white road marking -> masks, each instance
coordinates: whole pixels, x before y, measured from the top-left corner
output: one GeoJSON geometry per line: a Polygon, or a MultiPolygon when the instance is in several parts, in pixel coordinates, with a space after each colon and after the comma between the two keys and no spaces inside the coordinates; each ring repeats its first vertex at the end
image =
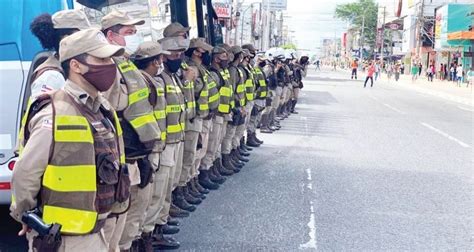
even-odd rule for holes
{"type": "MultiPolygon", "coordinates": [[[[310,237],[309,241],[303,244],[300,244],[300,249],[312,249],[316,250],[317,248],[316,235],[316,229],[315,216],[314,205],[312,200],[310,200],[310,219],[307,225],[309,229],[308,236],[310,237]]],[[[308,167],[306,170],[308,183],[307,185],[308,189],[312,189],[312,182],[311,171],[308,167]]]]}
{"type": "Polygon", "coordinates": [[[383,105],[401,114],[406,114],[404,112],[388,104],[384,103],[383,104],[383,105]]]}
{"type": "Polygon", "coordinates": [[[422,122],[421,123],[422,125],[445,137],[457,143],[463,147],[465,148],[469,148],[471,147],[469,144],[465,143],[462,141],[434,127],[426,123],[422,122]]]}
{"type": "Polygon", "coordinates": [[[459,109],[471,112],[474,112],[474,110],[460,106],[457,106],[459,109]]]}

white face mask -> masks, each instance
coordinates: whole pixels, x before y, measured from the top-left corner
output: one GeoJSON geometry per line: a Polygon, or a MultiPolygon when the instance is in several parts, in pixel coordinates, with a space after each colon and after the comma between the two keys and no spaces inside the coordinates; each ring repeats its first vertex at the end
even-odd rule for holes
{"type": "Polygon", "coordinates": [[[143,42],[143,38],[137,34],[132,35],[124,36],[125,44],[126,42],[125,48],[127,53],[129,54],[133,54],[137,49],[139,45],[143,42]]]}
{"type": "Polygon", "coordinates": [[[164,67],[163,63],[161,63],[158,68],[156,76],[160,75],[162,73],[164,69],[164,67]]]}

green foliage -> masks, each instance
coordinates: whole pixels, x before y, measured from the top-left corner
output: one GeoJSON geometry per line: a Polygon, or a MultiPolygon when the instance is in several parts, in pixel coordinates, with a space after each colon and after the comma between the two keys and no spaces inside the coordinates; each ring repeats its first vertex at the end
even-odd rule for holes
{"type": "Polygon", "coordinates": [[[355,28],[361,29],[362,27],[363,19],[365,19],[364,24],[364,45],[368,45],[373,48],[375,44],[378,8],[374,0],[357,0],[356,2],[344,4],[338,4],[335,11],[335,17],[340,19],[346,21],[350,22],[355,28]]]}
{"type": "Polygon", "coordinates": [[[292,49],[297,50],[297,48],[295,44],[284,44],[286,45],[282,45],[281,48],[286,49],[292,49]]]}

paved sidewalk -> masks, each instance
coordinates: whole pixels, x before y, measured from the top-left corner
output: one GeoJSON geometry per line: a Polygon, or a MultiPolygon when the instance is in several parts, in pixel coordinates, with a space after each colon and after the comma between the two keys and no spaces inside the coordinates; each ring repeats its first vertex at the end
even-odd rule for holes
{"type": "MultiPolygon", "coordinates": [[[[377,81],[383,85],[389,85],[391,86],[396,85],[401,88],[410,89],[422,93],[438,97],[455,102],[463,104],[469,106],[474,107],[473,94],[473,88],[471,84],[467,89],[465,83],[462,84],[461,87],[457,87],[457,84],[455,82],[435,80],[430,83],[424,75],[420,76],[415,82],[412,81],[410,75],[401,75],[400,80],[396,82],[393,75],[391,80],[388,79],[386,74],[382,74],[382,78],[377,81]]],[[[349,69],[337,69],[338,72],[346,72],[349,79],[351,73],[349,69]]],[[[365,80],[365,72],[358,71],[358,75],[360,80],[365,80]]]]}

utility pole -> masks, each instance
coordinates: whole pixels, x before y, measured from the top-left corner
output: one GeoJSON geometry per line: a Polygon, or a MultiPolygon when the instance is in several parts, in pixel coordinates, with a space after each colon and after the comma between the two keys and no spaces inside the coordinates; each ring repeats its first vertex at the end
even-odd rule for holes
{"type": "Polygon", "coordinates": [[[363,45],[364,41],[364,37],[365,21],[365,17],[363,14],[362,19],[362,24],[360,40],[359,44],[360,44],[359,52],[360,60],[362,60],[363,56],[362,49],[363,51],[364,43],[363,45]]]}
{"type": "Polygon", "coordinates": [[[381,54],[380,52],[381,57],[382,65],[384,61],[384,40],[385,24],[386,10],[386,6],[384,6],[383,9],[383,20],[382,25],[381,42],[381,54]]]}
{"type": "Polygon", "coordinates": [[[424,26],[424,21],[423,23],[424,18],[423,14],[424,6],[424,0],[420,0],[420,7],[417,14],[417,38],[416,53],[416,57],[419,62],[421,62],[421,55],[422,41],[422,37],[424,26]]]}

